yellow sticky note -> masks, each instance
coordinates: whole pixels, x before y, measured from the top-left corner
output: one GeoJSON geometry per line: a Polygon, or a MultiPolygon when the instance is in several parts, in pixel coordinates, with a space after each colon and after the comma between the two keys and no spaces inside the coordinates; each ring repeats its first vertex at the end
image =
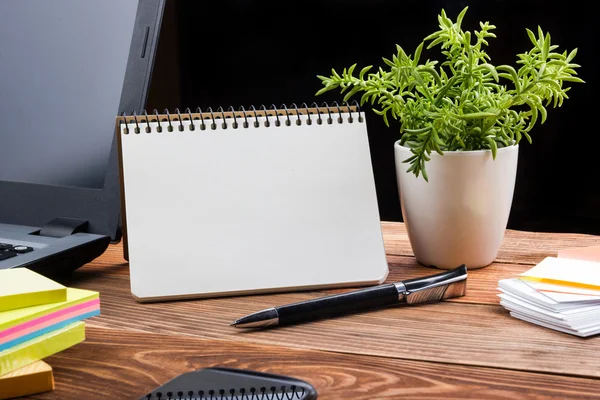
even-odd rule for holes
{"type": "Polygon", "coordinates": [[[54,390],[54,383],[53,372],[51,366],[42,361],[37,361],[6,374],[0,376],[0,399],[8,399],[40,393],[54,390]]]}
{"type": "Polygon", "coordinates": [[[0,335],[4,330],[19,324],[34,320],[51,314],[60,312],[68,308],[92,301],[99,298],[99,293],[87,290],[71,288],[67,288],[67,293],[66,300],[60,302],[45,304],[5,311],[0,311],[0,335]]]}
{"type": "Polygon", "coordinates": [[[564,258],[548,257],[531,269],[520,275],[521,279],[539,282],[550,283],[590,289],[600,289],[600,262],[564,258]]]}
{"type": "Polygon", "coordinates": [[[15,268],[13,269],[0,270],[0,311],[10,310],[44,304],[66,301],[67,292],[66,287],[54,281],[28,269],[24,268],[15,268]]]}
{"type": "Polygon", "coordinates": [[[84,322],[80,321],[69,325],[61,329],[56,330],[35,338],[11,348],[0,352],[0,375],[5,374],[64,350],[85,340],[85,326],[84,322]]]}

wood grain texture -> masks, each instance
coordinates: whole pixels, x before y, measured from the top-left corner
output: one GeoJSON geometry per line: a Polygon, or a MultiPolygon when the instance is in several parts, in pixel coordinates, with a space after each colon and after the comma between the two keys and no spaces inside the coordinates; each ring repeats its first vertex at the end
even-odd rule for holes
{"type": "Polygon", "coordinates": [[[366,313],[268,330],[246,331],[228,327],[231,321],[243,315],[275,305],[291,303],[318,297],[323,293],[304,292],[270,295],[220,298],[188,301],[140,304],[131,297],[127,276],[109,276],[93,271],[75,273],[72,282],[63,282],[69,285],[101,291],[102,315],[88,321],[92,326],[207,338],[268,345],[273,344],[297,348],[325,350],[346,353],[483,366],[600,377],[600,337],[583,339],[533,325],[513,318],[500,306],[480,304],[463,304],[448,302],[408,307],[397,306],[366,313]]]}
{"type": "MultiPolygon", "coordinates": [[[[495,261],[499,263],[522,264],[530,265],[539,263],[542,259],[548,256],[556,256],[559,249],[590,246],[600,244],[600,237],[598,236],[580,234],[548,233],[507,230],[498,255],[495,261]]],[[[413,256],[405,226],[401,223],[391,222],[381,222],[386,246],[386,254],[391,255],[413,256]]]]}
{"type": "Polygon", "coordinates": [[[587,399],[600,398],[599,380],[476,367],[471,367],[377,357],[348,355],[306,350],[297,350],[273,346],[250,345],[223,341],[179,337],[175,339],[170,336],[90,328],[86,342],[48,359],[53,366],[58,384],[56,391],[32,397],[36,399],[136,399],[152,389],[182,373],[201,368],[219,366],[248,369],[287,375],[308,381],[318,390],[320,400],[355,399],[535,399],[554,397],[564,399],[587,399]]]}
{"type": "MultiPolygon", "coordinates": [[[[496,289],[498,280],[513,277],[531,268],[531,264],[514,264],[497,262],[485,268],[469,271],[467,296],[449,300],[455,302],[478,304],[499,304],[496,289]]],[[[127,285],[129,284],[128,277],[129,272],[128,265],[122,256],[122,247],[120,243],[110,246],[104,255],[92,263],[77,271],[73,278],[62,282],[77,285],[79,281],[94,280],[100,275],[104,276],[119,277],[127,280],[127,285]]],[[[396,282],[401,280],[440,272],[441,270],[423,266],[417,263],[413,256],[407,256],[387,255],[390,272],[386,282],[396,282]]],[[[315,294],[322,295],[342,292],[347,290],[341,289],[314,291],[315,294]]]]}
{"type": "MultiPolygon", "coordinates": [[[[495,263],[535,265],[544,258],[550,256],[556,256],[559,249],[600,245],[600,236],[579,234],[545,233],[507,230],[495,263]]],[[[414,261],[407,232],[404,224],[395,222],[381,222],[385,245],[386,253],[391,256],[408,256],[414,261]]],[[[121,244],[111,246],[104,255],[85,267],[87,269],[92,269],[108,265],[116,267],[112,269],[111,273],[129,274],[125,268],[126,262],[123,258],[121,244]]]]}
{"type": "MultiPolygon", "coordinates": [[[[208,357],[205,365],[230,362],[230,355],[247,348],[268,354],[286,367],[280,372],[315,380],[333,398],[368,398],[365,387],[372,387],[378,398],[414,397],[419,398],[465,398],[542,398],[556,394],[551,390],[541,393],[538,385],[558,390],[562,379],[572,379],[600,388],[600,337],[583,339],[540,327],[512,318],[498,303],[496,286],[499,279],[514,277],[562,248],[594,245],[600,243],[599,237],[586,235],[541,234],[528,232],[507,231],[497,262],[488,267],[469,272],[467,296],[435,304],[407,307],[401,306],[294,326],[260,331],[243,331],[227,326],[235,318],[268,307],[314,298],[345,290],[327,290],[141,304],[131,297],[128,265],[123,259],[121,245],[112,245],[103,256],[61,281],[65,285],[100,291],[102,315],[89,320],[88,327],[95,335],[86,344],[76,347],[83,353],[68,359],[71,349],[55,357],[68,372],[56,384],[76,385],[75,380],[81,374],[100,385],[120,374],[140,374],[131,377],[132,394],[145,373],[136,369],[146,353],[156,357],[163,350],[183,363],[149,370],[146,382],[158,383],[205,361],[190,362],[194,357],[208,357]],[[79,359],[101,357],[111,346],[130,348],[114,354],[114,367],[102,364],[83,369],[79,359]],[[156,347],[148,347],[156,337],[151,334],[169,335],[156,347]],[[399,392],[395,389],[398,382],[408,382],[409,391],[399,392]],[[289,352],[301,355],[286,359],[283,355],[283,346],[289,352]],[[171,342],[184,346],[179,352],[171,348],[171,342]],[[333,359],[349,363],[339,369],[333,359]],[[351,389],[366,396],[347,395],[351,389]],[[190,352],[187,343],[199,349],[190,352]],[[386,382],[395,382],[392,389],[386,382]],[[414,371],[406,372],[409,365],[414,371]]],[[[403,223],[384,223],[382,225],[390,269],[389,282],[440,272],[415,263],[403,223]]],[[[566,383],[558,397],[587,396],[575,386],[566,383]]],[[[247,365],[262,370],[266,368],[264,359],[256,358],[247,365]]],[[[91,386],[90,393],[111,388],[91,386]]],[[[246,362],[234,357],[233,364],[246,362]]]]}

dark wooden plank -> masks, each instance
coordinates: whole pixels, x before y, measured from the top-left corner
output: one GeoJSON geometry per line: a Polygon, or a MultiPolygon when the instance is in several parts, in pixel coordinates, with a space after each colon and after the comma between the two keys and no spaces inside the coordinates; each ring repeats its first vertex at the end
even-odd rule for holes
{"type": "Polygon", "coordinates": [[[226,366],[287,375],[308,381],[316,387],[320,400],[355,399],[397,399],[401,398],[424,399],[455,398],[516,399],[537,399],[551,397],[564,399],[599,398],[599,380],[541,374],[517,371],[453,365],[379,357],[359,356],[219,341],[102,329],[88,328],[86,342],[47,359],[55,371],[56,391],[31,397],[35,399],[86,400],[103,399],[136,399],[148,391],[184,372],[212,366],[226,366]]]}
{"type": "Polygon", "coordinates": [[[231,321],[245,314],[275,305],[305,300],[320,296],[313,292],[300,292],[271,295],[236,297],[146,304],[139,304],[131,297],[127,277],[103,275],[97,272],[81,270],[74,274],[70,286],[100,290],[103,314],[88,321],[92,326],[207,338],[259,344],[275,344],[298,348],[325,350],[346,353],[504,368],[585,376],[600,377],[600,337],[582,339],[514,319],[500,306],[464,304],[446,302],[410,307],[393,307],[362,314],[263,331],[244,331],[227,326],[231,321]]]}
{"type": "MultiPolygon", "coordinates": [[[[536,264],[546,257],[551,256],[556,256],[558,249],[589,246],[600,244],[600,236],[577,234],[528,232],[524,231],[507,230],[498,255],[495,262],[513,264],[536,264]]],[[[386,248],[386,253],[392,255],[413,256],[413,254],[404,224],[395,222],[382,222],[382,227],[386,248]]]]}

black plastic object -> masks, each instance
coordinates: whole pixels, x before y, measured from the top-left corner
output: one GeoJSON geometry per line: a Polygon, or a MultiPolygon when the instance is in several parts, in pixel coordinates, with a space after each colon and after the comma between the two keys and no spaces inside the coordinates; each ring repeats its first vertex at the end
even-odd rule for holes
{"type": "Polygon", "coordinates": [[[110,237],[97,235],[94,239],[77,246],[71,247],[67,250],[54,253],[45,257],[36,259],[29,263],[23,263],[18,266],[24,267],[48,277],[59,277],[68,274],[93,260],[103,254],[110,244],[110,237]]]}
{"type": "Polygon", "coordinates": [[[365,310],[379,306],[395,304],[399,301],[399,294],[394,284],[386,284],[355,291],[325,297],[277,307],[277,312],[279,316],[279,325],[284,325],[311,320],[335,316],[365,310]]]}
{"type": "Polygon", "coordinates": [[[81,232],[85,232],[87,228],[88,222],[83,220],[76,219],[70,218],[55,218],[40,229],[39,235],[44,236],[50,237],[59,238],[65,237],[75,233],[81,232]]]}
{"type": "Polygon", "coordinates": [[[268,374],[254,371],[228,368],[206,368],[180,375],[144,396],[140,397],[140,400],[281,400],[312,400],[317,399],[317,393],[313,386],[304,381],[282,375],[268,374]]]}

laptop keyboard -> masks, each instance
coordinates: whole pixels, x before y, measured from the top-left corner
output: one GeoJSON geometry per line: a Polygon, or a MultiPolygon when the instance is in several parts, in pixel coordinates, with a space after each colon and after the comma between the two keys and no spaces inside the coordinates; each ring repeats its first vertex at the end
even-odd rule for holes
{"type": "Polygon", "coordinates": [[[24,254],[33,251],[33,248],[28,246],[15,244],[0,243],[0,261],[14,257],[20,254],[24,254]]]}

